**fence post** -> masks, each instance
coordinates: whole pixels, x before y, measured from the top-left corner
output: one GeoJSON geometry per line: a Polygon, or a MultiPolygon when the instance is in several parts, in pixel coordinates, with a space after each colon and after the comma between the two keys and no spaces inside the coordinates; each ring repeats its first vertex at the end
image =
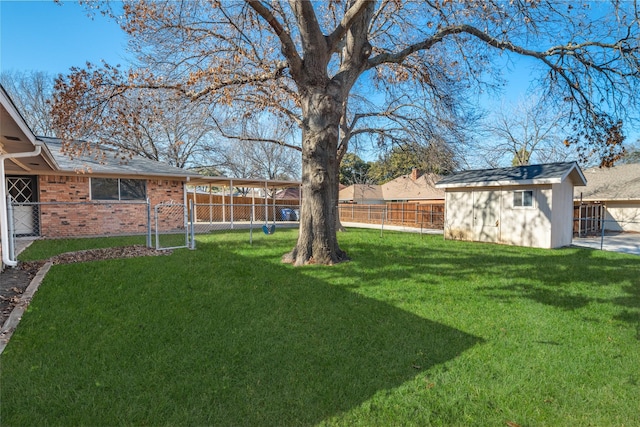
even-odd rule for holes
{"type": "Polygon", "coordinates": [[[150,199],[148,198],[146,199],[147,213],[147,247],[150,248],[152,247],[152,235],[151,212],[150,199]]]}
{"type": "Polygon", "coordinates": [[[190,215],[191,213],[190,224],[190,234],[189,238],[190,242],[189,249],[194,250],[196,245],[195,240],[195,218],[196,220],[195,211],[195,206],[194,200],[191,200],[191,208],[190,215]]]}

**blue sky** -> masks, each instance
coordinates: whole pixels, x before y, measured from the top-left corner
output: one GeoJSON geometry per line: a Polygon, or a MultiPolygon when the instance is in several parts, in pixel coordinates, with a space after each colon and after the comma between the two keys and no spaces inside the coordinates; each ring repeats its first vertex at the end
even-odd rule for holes
{"type": "MultiPolygon", "coordinates": [[[[127,62],[126,35],[113,20],[104,17],[98,13],[93,19],[89,17],[86,9],[75,1],[67,0],[57,4],[52,0],[44,1],[22,0],[0,0],[0,71],[44,71],[53,75],[68,73],[70,68],[74,66],[83,67],[87,61],[98,64],[102,59],[112,65],[121,64],[125,66],[127,62]]],[[[515,104],[523,99],[532,76],[532,68],[524,61],[519,61],[515,69],[505,70],[509,83],[502,96],[482,96],[479,100],[480,104],[489,111],[508,108],[508,104],[515,104]]],[[[626,142],[631,143],[637,139],[637,132],[632,132],[626,142]]]]}
{"type": "MultiPolygon", "coordinates": [[[[52,74],[67,73],[72,66],[83,66],[87,61],[97,63],[104,59],[111,64],[125,64],[127,56],[125,34],[114,21],[97,14],[93,19],[87,15],[86,9],[75,2],[69,0],[56,3],[52,0],[45,1],[23,0],[0,0],[0,69],[4,71],[12,70],[27,71],[45,71],[52,74]]],[[[525,75],[513,80],[506,96],[515,100],[526,87],[525,75]]]]}
{"type": "Polygon", "coordinates": [[[28,71],[45,71],[52,74],[67,73],[72,66],[84,66],[87,61],[98,63],[103,59],[112,64],[126,63],[126,38],[124,33],[114,21],[105,18],[99,14],[93,19],[87,16],[87,11],[75,2],[67,0],[58,5],[52,1],[32,1],[28,0],[16,1],[0,0],[0,70],[5,71],[11,70],[28,71]]]}

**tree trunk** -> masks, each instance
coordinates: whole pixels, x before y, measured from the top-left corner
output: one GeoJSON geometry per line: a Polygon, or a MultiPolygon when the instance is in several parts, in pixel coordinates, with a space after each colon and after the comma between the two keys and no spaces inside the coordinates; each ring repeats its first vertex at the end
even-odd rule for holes
{"type": "Polygon", "coordinates": [[[303,118],[302,147],[302,202],[300,214],[300,225],[298,241],[292,251],[282,257],[283,262],[292,263],[297,266],[313,263],[329,265],[348,260],[346,253],[339,248],[336,230],[338,178],[339,165],[337,159],[338,129],[340,117],[341,95],[339,86],[328,81],[326,85],[301,89],[303,118]]]}

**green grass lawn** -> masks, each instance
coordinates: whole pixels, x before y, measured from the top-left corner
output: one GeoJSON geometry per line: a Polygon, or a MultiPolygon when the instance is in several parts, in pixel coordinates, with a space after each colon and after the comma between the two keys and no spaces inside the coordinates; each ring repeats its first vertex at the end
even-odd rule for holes
{"type": "MultiPolygon", "coordinates": [[[[417,425],[492,426],[640,426],[640,257],[585,249],[541,250],[443,240],[441,236],[427,236],[353,229],[338,238],[354,261],[331,267],[310,266],[298,269],[278,262],[295,242],[297,230],[279,230],[273,236],[255,235],[250,246],[247,231],[197,236],[197,251],[177,250],[170,256],[104,261],[52,267],[1,358],[0,426],[71,425],[299,426],[304,425],[381,426],[417,425]]],[[[34,242],[22,259],[34,259],[70,249],[84,249],[99,245],[143,243],[140,238],[34,242]]]]}

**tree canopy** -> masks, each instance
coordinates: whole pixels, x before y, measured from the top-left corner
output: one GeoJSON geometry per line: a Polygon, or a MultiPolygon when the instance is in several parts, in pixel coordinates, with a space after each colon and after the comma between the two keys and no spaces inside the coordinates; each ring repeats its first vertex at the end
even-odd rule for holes
{"type": "Polygon", "coordinates": [[[122,11],[114,11],[108,2],[102,3],[103,12],[112,13],[131,37],[131,48],[138,53],[141,67],[123,70],[110,65],[75,70],[57,82],[53,116],[60,130],[73,132],[76,121],[100,117],[104,110],[129,91],[143,89],[177,94],[191,100],[232,106],[247,116],[268,113],[287,117],[298,124],[301,130],[303,198],[298,243],[282,260],[300,265],[310,263],[332,264],[348,258],[338,245],[335,225],[341,131],[349,120],[347,108],[353,88],[359,84],[393,93],[393,88],[415,87],[415,97],[432,100],[429,109],[444,108],[455,99],[455,88],[485,88],[495,83],[499,73],[495,60],[507,54],[530,57],[539,63],[538,87],[546,106],[566,111],[572,125],[565,140],[608,162],[620,156],[620,120],[636,114],[640,57],[637,2],[583,3],[536,0],[518,1],[432,0],[405,2],[392,0],[266,1],[253,0],[239,1],[137,1],[125,1],[122,11]]]}

